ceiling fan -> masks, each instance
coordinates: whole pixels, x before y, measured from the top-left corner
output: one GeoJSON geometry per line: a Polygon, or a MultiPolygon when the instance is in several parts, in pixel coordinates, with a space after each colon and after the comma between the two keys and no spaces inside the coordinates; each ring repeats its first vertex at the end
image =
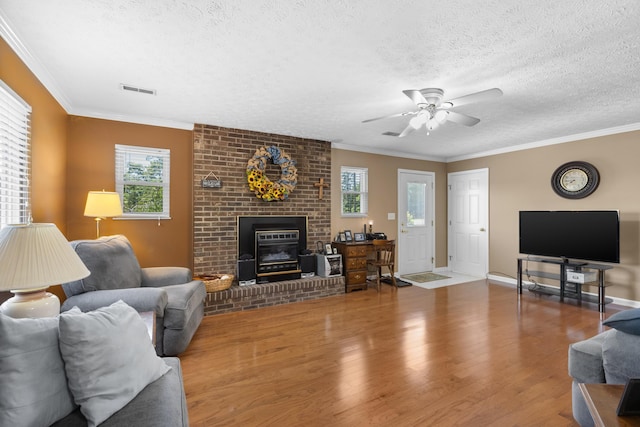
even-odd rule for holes
{"type": "Polygon", "coordinates": [[[408,126],[400,133],[392,132],[385,132],[384,135],[403,137],[419,129],[424,125],[427,130],[427,134],[441,125],[449,121],[467,126],[473,126],[480,122],[480,119],[464,114],[452,111],[453,108],[470,103],[485,101],[501,96],[503,92],[499,88],[494,88],[470,94],[457,98],[446,101],[443,101],[444,91],[438,88],[427,88],[419,90],[404,90],[403,93],[413,101],[419,110],[406,112],[364,120],[363,123],[389,118],[405,116],[413,116],[409,122],[408,126]]]}

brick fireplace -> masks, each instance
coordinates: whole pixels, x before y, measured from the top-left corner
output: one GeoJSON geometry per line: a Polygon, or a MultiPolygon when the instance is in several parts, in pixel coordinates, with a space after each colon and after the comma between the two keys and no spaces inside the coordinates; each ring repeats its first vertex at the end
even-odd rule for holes
{"type": "MultiPolygon", "coordinates": [[[[331,185],[331,143],[323,141],[206,125],[196,124],[193,131],[194,159],[193,165],[194,171],[194,274],[199,275],[218,273],[235,273],[238,254],[238,241],[237,220],[238,216],[304,216],[308,218],[307,249],[315,250],[315,241],[331,241],[331,187],[324,188],[322,200],[318,196],[318,187],[314,186],[322,177],[327,184],[331,185]],[[267,202],[257,198],[248,186],[245,173],[248,162],[260,146],[275,146],[286,152],[296,163],[298,178],[296,187],[286,200],[267,202]],[[204,188],[201,183],[211,172],[223,182],[219,188],[204,188]]],[[[274,181],[280,177],[280,168],[269,163],[264,173],[274,181]]],[[[252,307],[251,301],[244,304],[252,307]]]]}

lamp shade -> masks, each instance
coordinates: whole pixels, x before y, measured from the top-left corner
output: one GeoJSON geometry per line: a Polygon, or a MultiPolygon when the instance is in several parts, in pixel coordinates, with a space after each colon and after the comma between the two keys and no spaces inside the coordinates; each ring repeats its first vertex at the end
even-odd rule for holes
{"type": "Polygon", "coordinates": [[[51,285],[69,282],[81,279],[88,276],[90,272],[73,249],[65,237],[54,224],[42,223],[8,225],[0,230],[0,290],[15,290],[44,288],[51,285]]]}
{"type": "Polygon", "coordinates": [[[122,206],[119,193],[115,192],[97,191],[89,191],[86,202],[84,216],[101,218],[114,217],[119,216],[123,214],[122,206]]]}

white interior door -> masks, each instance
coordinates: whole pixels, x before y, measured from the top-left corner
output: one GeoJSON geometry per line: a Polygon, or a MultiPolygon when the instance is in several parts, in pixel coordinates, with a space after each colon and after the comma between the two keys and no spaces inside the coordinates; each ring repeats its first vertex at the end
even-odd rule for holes
{"type": "Polygon", "coordinates": [[[398,212],[397,269],[400,274],[408,274],[433,270],[434,260],[433,256],[434,250],[434,226],[433,222],[434,214],[434,174],[430,172],[403,170],[398,170],[398,212]]]}
{"type": "Polygon", "coordinates": [[[484,277],[488,271],[488,168],[448,174],[449,231],[448,235],[449,253],[449,267],[452,271],[479,277],[484,277]]]}

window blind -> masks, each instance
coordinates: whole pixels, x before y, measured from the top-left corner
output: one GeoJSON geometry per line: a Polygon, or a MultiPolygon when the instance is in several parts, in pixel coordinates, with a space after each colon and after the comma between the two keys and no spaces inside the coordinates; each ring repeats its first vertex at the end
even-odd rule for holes
{"type": "Polygon", "coordinates": [[[366,216],[368,212],[368,168],[347,167],[343,166],[341,169],[341,187],[342,209],[342,216],[366,216]]]}
{"type": "Polygon", "coordinates": [[[170,218],[170,150],[166,149],[134,146],[115,144],[115,165],[116,191],[121,195],[123,202],[123,218],[157,218],[166,219],[170,218]],[[154,188],[160,190],[159,192],[153,191],[154,188]]]}
{"type": "Polygon", "coordinates": [[[31,107],[3,82],[0,79],[0,228],[8,224],[25,223],[30,220],[30,190],[29,186],[30,174],[30,125],[31,107]]]}

